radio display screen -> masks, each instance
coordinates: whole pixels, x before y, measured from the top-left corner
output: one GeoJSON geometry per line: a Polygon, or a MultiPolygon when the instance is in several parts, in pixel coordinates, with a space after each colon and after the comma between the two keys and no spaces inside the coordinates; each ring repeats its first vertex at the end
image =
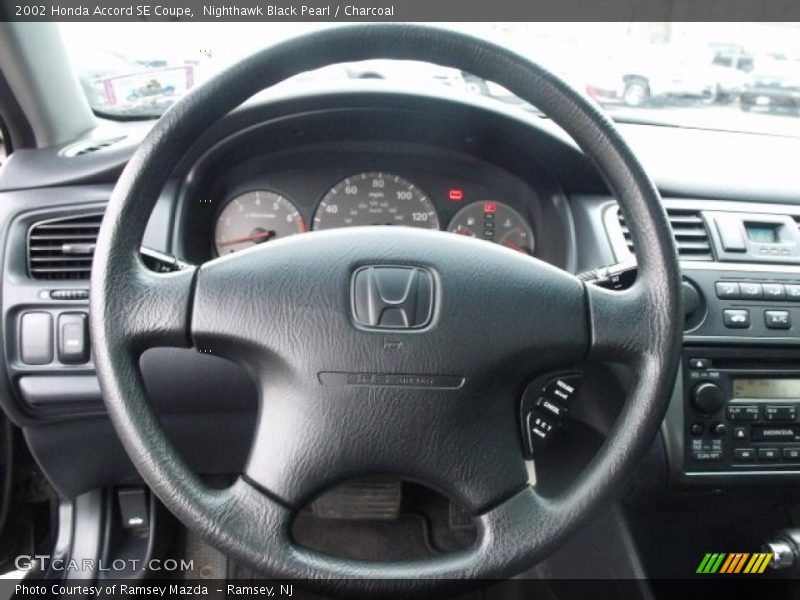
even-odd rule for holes
{"type": "Polygon", "coordinates": [[[740,379],[736,378],[733,383],[733,397],[736,399],[742,398],[747,399],[796,399],[800,400],[800,379],[740,379]]]}

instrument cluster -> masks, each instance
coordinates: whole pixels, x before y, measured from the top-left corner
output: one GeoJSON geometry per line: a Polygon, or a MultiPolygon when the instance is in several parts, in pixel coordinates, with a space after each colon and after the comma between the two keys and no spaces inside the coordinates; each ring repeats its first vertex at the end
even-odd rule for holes
{"type": "Polygon", "coordinates": [[[434,200],[421,185],[394,172],[364,171],[341,178],[326,191],[313,207],[313,212],[306,219],[303,208],[307,204],[286,191],[264,186],[237,191],[226,198],[214,221],[213,232],[213,253],[220,256],[291,235],[336,228],[377,225],[403,226],[446,231],[503,245],[517,251],[532,255],[536,246],[532,224],[517,201],[487,193],[484,186],[450,186],[434,200]]]}

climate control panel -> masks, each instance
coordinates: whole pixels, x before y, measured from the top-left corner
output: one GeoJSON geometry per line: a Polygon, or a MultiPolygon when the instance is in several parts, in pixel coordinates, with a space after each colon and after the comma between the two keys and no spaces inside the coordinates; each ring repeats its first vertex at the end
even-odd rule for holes
{"type": "Polygon", "coordinates": [[[685,340],[689,343],[700,341],[751,340],[760,342],[791,341],[800,340],[800,274],[777,272],[760,272],[729,269],[706,269],[698,264],[688,265],[684,263],[684,281],[696,289],[701,299],[692,314],[687,316],[685,340]]]}

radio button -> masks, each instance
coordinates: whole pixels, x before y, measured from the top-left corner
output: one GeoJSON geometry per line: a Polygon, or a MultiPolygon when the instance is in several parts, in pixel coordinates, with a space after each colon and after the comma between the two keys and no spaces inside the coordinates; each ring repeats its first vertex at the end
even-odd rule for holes
{"type": "Polygon", "coordinates": [[[729,420],[738,421],[756,421],[759,417],[759,406],[741,405],[729,405],[727,408],[727,415],[729,420]]]}
{"type": "Polygon", "coordinates": [[[795,461],[800,461],[800,448],[792,447],[794,448],[783,448],[783,456],[784,460],[795,461]]]}
{"type": "Polygon", "coordinates": [[[768,310],[764,312],[765,324],[768,329],[791,329],[791,319],[788,311],[780,311],[768,310]]]}
{"type": "Polygon", "coordinates": [[[758,459],[761,461],[776,461],[780,459],[780,453],[778,449],[772,448],[758,448],[758,459]]]}
{"type": "Polygon", "coordinates": [[[761,283],[756,283],[740,282],[740,295],[741,299],[761,299],[763,296],[763,289],[761,283]]]}
{"type": "Polygon", "coordinates": [[[700,461],[704,462],[709,461],[718,461],[722,459],[722,451],[714,450],[701,450],[697,451],[692,451],[692,459],[696,461],[700,461]]]}
{"type": "Polygon", "coordinates": [[[693,358],[689,360],[689,366],[691,369],[704,370],[710,368],[711,364],[710,360],[705,358],[693,358]]]}
{"type": "Polygon", "coordinates": [[[724,324],[727,328],[746,329],[750,327],[750,314],[748,309],[727,309],[723,311],[724,324]]]}
{"type": "Polygon", "coordinates": [[[785,286],[786,296],[788,300],[792,301],[796,301],[800,302],[800,285],[796,284],[786,284],[785,286]]]}
{"type": "Polygon", "coordinates": [[[786,294],[785,289],[783,284],[775,283],[766,283],[762,285],[763,290],[764,298],[770,300],[781,300],[785,299],[786,294]]]}
{"type": "MultiPolygon", "coordinates": [[[[740,288],[738,282],[716,282],[715,285],[717,297],[721,299],[740,299],[740,288]]],[[[800,295],[798,297],[800,300],[800,295]]]]}
{"type": "Polygon", "coordinates": [[[796,408],[793,404],[789,406],[766,406],[764,409],[764,419],[771,421],[794,421],[796,418],[796,408]]]}
{"type": "Polygon", "coordinates": [[[736,448],[733,452],[733,457],[735,461],[745,462],[754,461],[756,457],[756,453],[754,449],[750,448],[736,448]]]}
{"type": "Polygon", "coordinates": [[[732,435],[733,439],[739,440],[743,440],[747,439],[748,435],[747,427],[734,427],[732,431],[732,435]]]}

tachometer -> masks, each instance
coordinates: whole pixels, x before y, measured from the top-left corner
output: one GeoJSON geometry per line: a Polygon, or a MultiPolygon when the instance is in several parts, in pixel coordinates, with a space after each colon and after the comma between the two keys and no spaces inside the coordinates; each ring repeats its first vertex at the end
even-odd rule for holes
{"type": "Polygon", "coordinates": [[[316,230],[365,225],[398,225],[434,229],[439,229],[438,215],[433,205],[424,192],[413,184],[397,175],[377,172],[367,172],[354,175],[339,182],[327,192],[316,211],[312,228],[316,230]]]}
{"type": "Polygon", "coordinates": [[[240,250],[278,238],[307,231],[305,221],[292,202],[280,194],[270,191],[255,190],[241,194],[229,201],[218,216],[215,228],[215,249],[220,256],[240,250]]]}
{"type": "Polygon", "coordinates": [[[448,231],[495,242],[521,252],[532,254],[534,247],[534,238],[532,230],[526,219],[511,207],[503,203],[492,201],[480,201],[468,205],[460,210],[453,218],[448,227],[448,231]]]}

